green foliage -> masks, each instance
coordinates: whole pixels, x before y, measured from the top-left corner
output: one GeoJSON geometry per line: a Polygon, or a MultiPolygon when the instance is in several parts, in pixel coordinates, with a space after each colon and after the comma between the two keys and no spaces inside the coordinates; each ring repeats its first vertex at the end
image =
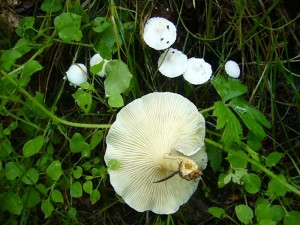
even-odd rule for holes
{"type": "Polygon", "coordinates": [[[251,208],[249,206],[245,205],[239,205],[235,207],[235,211],[238,218],[243,224],[247,224],[251,223],[251,222],[253,218],[253,212],[251,208]]]}

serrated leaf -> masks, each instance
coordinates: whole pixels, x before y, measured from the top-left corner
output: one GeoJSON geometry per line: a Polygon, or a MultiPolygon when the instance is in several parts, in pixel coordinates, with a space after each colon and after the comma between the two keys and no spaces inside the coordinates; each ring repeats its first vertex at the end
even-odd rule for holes
{"type": "Polygon", "coordinates": [[[233,142],[240,143],[242,135],[242,129],[241,125],[239,121],[234,114],[223,102],[219,101],[217,101],[216,103],[215,101],[213,115],[217,117],[217,125],[216,129],[222,129],[224,126],[225,128],[222,135],[221,140],[224,143],[225,147],[229,147],[233,142]]]}
{"type": "Polygon", "coordinates": [[[249,130],[250,130],[256,135],[260,138],[263,139],[266,135],[264,130],[262,126],[263,125],[267,127],[270,127],[270,125],[263,114],[259,111],[252,107],[250,105],[240,98],[235,98],[231,100],[229,104],[240,117],[249,130]]]}
{"type": "Polygon", "coordinates": [[[248,91],[247,86],[243,85],[239,80],[230,78],[226,79],[222,76],[218,75],[220,76],[216,76],[212,81],[213,86],[214,86],[218,93],[221,97],[224,102],[231,99],[244,94],[248,91]]]}
{"type": "Polygon", "coordinates": [[[91,203],[94,204],[99,200],[101,196],[99,191],[96,189],[94,189],[90,194],[91,203]]]}
{"type": "Polygon", "coordinates": [[[78,105],[85,113],[89,113],[90,109],[91,109],[92,101],[92,97],[91,93],[87,92],[82,89],[78,89],[72,96],[73,96],[75,100],[78,105]]]}
{"type": "Polygon", "coordinates": [[[80,198],[82,195],[82,186],[80,182],[78,181],[77,181],[73,183],[70,188],[70,195],[75,198],[80,198]]]}
{"type": "Polygon", "coordinates": [[[243,175],[243,179],[242,177],[245,187],[246,191],[251,194],[254,194],[260,191],[261,185],[261,181],[259,176],[255,174],[250,173],[243,175]]]}
{"type": "Polygon", "coordinates": [[[242,223],[247,224],[251,223],[253,216],[253,212],[251,208],[249,206],[245,205],[239,205],[235,207],[235,211],[238,218],[242,223]]]}
{"type": "Polygon", "coordinates": [[[45,218],[47,218],[51,216],[54,209],[54,208],[52,204],[49,199],[45,199],[47,200],[43,200],[41,205],[41,209],[45,216],[45,218]]]}
{"type": "Polygon", "coordinates": [[[19,80],[19,85],[22,86],[26,86],[29,82],[31,78],[32,75],[37,72],[43,69],[43,68],[38,61],[34,60],[28,60],[24,65],[24,67],[21,76],[19,80]]]}
{"type": "Polygon", "coordinates": [[[93,189],[93,185],[92,181],[89,180],[87,181],[83,184],[83,188],[84,192],[88,193],[86,194],[91,194],[91,193],[93,189]]]}
{"type": "Polygon", "coordinates": [[[23,182],[28,185],[31,185],[36,184],[39,178],[39,172],[34,168],[30,168],[29,170],[25,172],[24,176],[22,178],[22,182],[23,182]]]}
{"type": "Polygon", "coordinates": [[[18,193],[8,192],[4,192],[6,193],[1,193],[1,203],[0,205],[3,210],[6,210],[10,212],[11,214],[16,215],[21,215],[21,214],[23,207],[23,202],[18,193]]]}
{"type": "Polygon", "coordinates": [[[275,166],[282,158],[283,156],[283,154],[278,152],[273,152],[269,154],[266,159],[266,166],[269,167],[275,166]]]}
{"type": "Polygon", "coordinates": [[[42,201],[40,199],[40,194],[37,190],[32,187],[26,187],[23,193],[22,199],[24,207],[25,208],[30,209],[28,208],[33,208],[42,201]]]}
{"type": "Polygon", "coordinates": [[[62,9],[62,7],[61,0],[44,0],[41,6],[41,9],[46,12],[51,13],[57,12],[62,9]]]}
{"type": "Polygon", "coordinates": [[[221,219],[222,219],[225,214],[226,216],[225,210],[223,208],[215,207],[209,207],[208,209],[208,213],[209,213],[215,217],[221,219]]]}
{"type": "Polygon", "coordinates": [[[63,202],[63,196],[61,192],[59,190],[55,189],[54,189],[51,194],[51,197],[54,202],[64,203],[63,202]]]}
{"type": "Polygon", "coordinates": [[[61,164],[59,160],[55,160],[57,161],[53,161],[48,167],[46,171],[46,173],[53,181],[54,179],[54,181],[59,179],[62,174],[61,164]]]}
{"type": "Polygon", "coordinates": [[[91,139],[90,144],[90,148],[91,150],[95,149],[96,146],[102,141],[103,137],[103,130],[98,130],[94,132],[91,139]]]}
{"type": "Polygon", "coordinates": [[[80,41],[83,35],[80,29],[81,23],[81,16],[69,12],[67,13],[63,13],[56,17],[55,16],[54,22],[55,28],[58,33],[59,37],[64,41],[69,42],[74,40],[76,41],[80,41]]]}
{"type": "Polygon", "coordinates": [[[23,149],[23,154],[25,157],[29,157],[34,155],[38,153],[41,149],[44,143],[44,137],[40,135],[40,136],[35,137],[35,138],[28,141],[24,144],[23,149]]]}
{"type": "Polygon", "coordinates": [[[114,96],[120,94],[124,92],[129,88],[132,77],[133,77],[128,68],[127,65],[120,60],[110,60],[106,65],[106,73],[107,73],[105,81],[104,80],[105,93],[107,97],[114,96]]]}

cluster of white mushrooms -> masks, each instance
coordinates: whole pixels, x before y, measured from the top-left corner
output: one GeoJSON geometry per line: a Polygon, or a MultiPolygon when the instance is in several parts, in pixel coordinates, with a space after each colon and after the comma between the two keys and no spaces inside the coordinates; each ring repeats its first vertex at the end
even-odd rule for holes
{"type": "MultiPolygon", "coordinates": [[[[87,68],[84,64],[80,63],[76,63],[72,65],[71,65],[67,72],[66,73],[66,77],[72,86],[79,86],[85,82],[87,82],[88,78],[87,68]]],[[[89,63],[90,65],[90,67],[92,67],[101,63],[103,63],[101,71],[96,74],[97,75],[101,77],[103,77],[106,75],[105,70],[106,65],[109,61],[105,59],[102,58],[100,54],[96,53],[93,57],[92,56],[89,63]]]]}

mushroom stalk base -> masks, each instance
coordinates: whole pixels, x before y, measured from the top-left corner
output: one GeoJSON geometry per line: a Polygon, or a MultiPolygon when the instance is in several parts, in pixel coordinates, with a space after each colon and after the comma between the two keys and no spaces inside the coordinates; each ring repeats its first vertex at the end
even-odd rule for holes
{"type": "MultiPolygon", "coordinates": [[[[163,158],[163,162],[162,164],[163,168],[173,173],[167,178],[170,178],[176,174],[179,173],[180,177],[189,181],[191,180],[195,180],[197,178],[202,175],[202,172],[194,161],[188,158],[181,156],[173,156],[166,154],[163,158]]],[[[161,180],[162,181],[166,179],[161,180]]]]}

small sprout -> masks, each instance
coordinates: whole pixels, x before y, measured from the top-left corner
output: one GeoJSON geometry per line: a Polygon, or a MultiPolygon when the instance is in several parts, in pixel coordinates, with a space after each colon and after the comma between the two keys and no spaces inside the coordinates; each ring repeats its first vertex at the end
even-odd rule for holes
{"type": "Polygon", "coordinates": [[[230,60],[226,62],[225,66],[225,70],[228,75],[233,78],[238,78],[240,75],[240,70],[239,65],[234,61],[230,60]]]}
{"type": "Polygon", "coordinates": [[[87,76],[87,69],[85,65],[80,63],[75,63],[70,67],[66,73],[67,78],[71,84],[72,85],[76,86],[80,86],[82,83],[86,82],[88,77],[87,76]]]}

